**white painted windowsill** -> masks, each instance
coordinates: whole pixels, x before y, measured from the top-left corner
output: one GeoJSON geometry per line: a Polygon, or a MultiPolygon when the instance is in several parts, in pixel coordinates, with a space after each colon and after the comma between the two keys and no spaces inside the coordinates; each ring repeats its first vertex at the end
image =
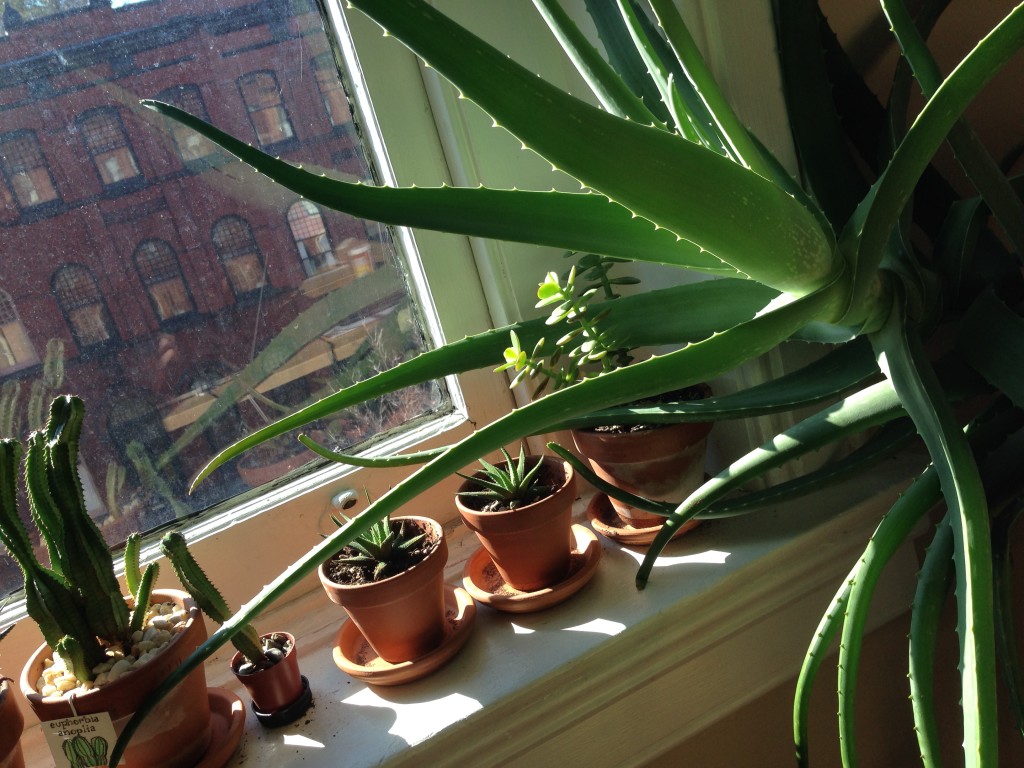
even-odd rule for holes
{"type": "MultiPolygon", "coordinates": [[[[264,731],[249,712],[242,744],[229,765],[318,766],[378,766],[434,766],[641,765],[793,676],[821,614],[885,511],[910,476],[908,464],[892,461],[865,478],[831,488],[793,505],[707,523],[668,546],[646,590],[638,593],[632,584],[640,553],[602,539],[604,554],[592,582],[565,604],[534,614],[503,614],[479,605],[472,637],[453,661],[426,679],[398,687],[368,687],[334,667],[330,646],[344,613],[317,590],[259,619],[261,631],[286,629],[300,638],[300,665],[314,690],[315,705],[296,725],[264,731]]],[[[896,588],[879,589],[872,625],[879,625],[907,609],[911,580],[899,577],[896,588]]],[[[479,544],[461,525],[450,536],[449,583],[460,583],[462,564],[479,544]]],[[[207,666],[209,684],[237,689],[221,651],[207,666]]],[[[35,727],[23,737],[30,765],[49,765],[35,727]]],[[[908,546],[888,569],[898,575],[916,572],[917,560],[908,546]]],[[[577,503],[577,522],[586,523],[583,501],[577,503]]]]}

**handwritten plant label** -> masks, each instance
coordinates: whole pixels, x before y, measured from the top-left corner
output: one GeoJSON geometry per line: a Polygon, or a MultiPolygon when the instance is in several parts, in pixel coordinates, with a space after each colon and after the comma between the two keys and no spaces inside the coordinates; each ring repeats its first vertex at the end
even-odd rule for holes
{"type": "MultiPolygon", "coordinates": [[[[48,746],[58,768],[88,768],[93,767],[110,768],[108,761],[109,752],[117,738],[109,713],[104,712],[77,716],[42,722],[43,730],[48,746]]],[[[118,765],[124,765],[123,759],[118,765]]]]}

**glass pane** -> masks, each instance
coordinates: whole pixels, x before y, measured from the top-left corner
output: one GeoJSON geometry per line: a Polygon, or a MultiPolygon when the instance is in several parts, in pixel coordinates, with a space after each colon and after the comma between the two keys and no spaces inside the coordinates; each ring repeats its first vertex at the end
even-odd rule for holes
{"type": "MultiPolygon", "coordinates": [[[[384,227],[315,206],[261,178],[251,169],[136,103],[161,94],[253,144],[274,142],[274,152],[292,161],[372,183],[374,174],[358,136],[336,72],[324,72],[329,46],[313,0],[152,0],[144,2],[50,4],[44,12],[18,16],[9,4],[0,38],[0,137],[31,137],[17,168],[7,162],[8,193],[0,196],[5,247],[0,272],[3,315],[0,327],[0,414],[17,397],[12,417],[0,430],[22,436],[42,418],[34,404],[66,390],[82,395],[87,407],[83,468],[87,499],[108,541],[116,545],[133,529],[151,530],[201,511],[288,472],[314,458],[294,440],[280,440],[220,470],[193,495],[185,493],[190,480],[215,451],[288,412],[423,350],[425,340],[391,233],[384,227]],[[26,178],[49,205],[24,208],[26,178]]],[[[434,386],[399,393],[316,425],[313,434],[334,449],[349,448],[380,432],[448,406],[446,396],[434,386]]],[[[19,585],[20,577],[5,553],[0,555],[0,595],[19,585]]]]}

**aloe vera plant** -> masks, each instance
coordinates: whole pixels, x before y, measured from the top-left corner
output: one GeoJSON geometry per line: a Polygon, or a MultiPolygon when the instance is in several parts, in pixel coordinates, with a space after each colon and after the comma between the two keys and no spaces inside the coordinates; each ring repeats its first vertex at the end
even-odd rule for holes
{"type": "Polygon", "coordinates": [[[45,429],[31,433],[25,449],[15,438],[0,439],[0,540],[23,571],[27,613],[38,625],[48,646],[61,656],[78,679],[84,681],[93,679],[92,668],[106,659],[106,648],[119,646],[129,651],[132,633],[142,628],[158,566],[150,563],[143,572],[139,564],[139,537],[131,536],[124,555],[126,578],[133,601],[132,609],[125,602],[115,573],[112,555],[87,510],[78,471],[78,446],[85,410],[83,401],[73,396],[59,396],[52,401],[45,429]],[[35,554],[31,539],[19,512],[17,479],[23,453],[25,485],[30,514],[49,555],[50,567],[41,564],[35,554]]]}
{"type": "MultiPolygon", "coordinates": [[[[411,458],[426,463],[288,569],[198,650],[180,677],[321,562],[430,485],[507,442],[562,427],[614,422],[729,419],[829,403],[712,479],[673,509],[636,577],[642,588],[658,554],[677,528],[696,514],[738,514],[754,505],[727,503],[739,484],[805,452],[868,429],[883,426],[865,447],[833,467],[755,497],[762,502],[812,488],[896,450],[916,430],[933,460],[881,524],[812,642],[795,707],[796,754],[806,763],[805,695],[829,638],[843,631],[840,728],[844,764],[854,765],[854,681],[863,615],[876,574],[916,520],[942,499],[948,508],[935,568],[953,574],[959,617],[965,762],[971,766],[996,766],[995,621],[989,503],[978,456],[1002,456],[1018,408],[1024,407],[1024,326],[1014,301],[1021,291],[1024,210],[1019,193],[975,139],[961,115],[974,97],[1024,43],[1024,6],[1015,6],[943,80],[923,40],[946,2],[931,3],[913,20],[899,0],[880,0],[904,56],[887,110],[867,96],[882,143],[863,143],[834,114],[844,101],[864,105],[865,88],[849,78],[833,37],[819,34],[821,14],[810,0],[776,0],[774,6],[781,63],[803,184],[798,184],[738,119],[710,74],[672,0],[587,2],[614,68],[591,45],[555,0],[533,2],[593,91],[598,106],[560,91],[420,0],[350,0],[532,150],[580,183],[581,192],[440,188],[384,189],[329,180],[275,159],[168,105],[147,104],[184,123],[286,187],[320,204],[389,223],[537,244],[677,267],[715,279],[608,301],[603,326],[619,347],[672,343],[676,351],[624,366],[541,397],[441,451],[411,458]],[[763,386],[700,403],[629,409],[621,405],[721,375],[788,340],[835,344],[818,362],[763,386]],[[980,196],[958,200],[940,183],[924,182],[931,159],[947,137],[980,196]],[[950,402],[980,395],[995,403],[978,416],[987,429],[955,412],[950,402]],[[941,226],[912,216],[915,194],[948,213],[941,226]],[[908,127],[902,117],[914,82],[927,101],[908,127]],[[995,215],[1008,248],[981,234],[989,210],[995,215]],[[935,352],[932,337],[953,339],[953,350],[935,352]],[[912,225],[932,243],[924,250],[910,236],[912,225]]],[[[197,480],[253,445],[376,395],[449,374],[500,364],[511,330],[528,350],[543,336],[543,321],[532,321],[449,344],[341,391],[244,439],[215,458],[197,480]]],[[[922,755],[935,753],[928,686],[913,686],[922,755]]],[[[936,629],[927,619],[911,635],[911,657],[926,657],[936,629]]]]}

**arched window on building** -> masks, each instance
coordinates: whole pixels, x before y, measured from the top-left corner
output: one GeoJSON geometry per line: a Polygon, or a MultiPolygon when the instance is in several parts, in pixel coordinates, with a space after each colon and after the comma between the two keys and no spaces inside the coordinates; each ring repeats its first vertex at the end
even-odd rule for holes
{"type": "Polygon", "coordinates": [[[134,259],[137,271],[160,321],[165,322],[194,311],[195,307],[184,280],[176,254],[169,244],[160,239],[150,239],[139,244],[134,254],[134,259]]]}
{"type": "MultiPolygon", "coordinates": [[[[184,162],[188,163],[200,160],[214,152],[215,145],[192,129],[176,121],[168,120],[167,124],[173,136],[179,155],[184,162]]],[[[183,84],[166,89],[158,94],[155,99],[172,104],[185,111],[208,122],[209,118],[199,87],[193,84],[183,84]]]]}
{"type": "Polygon", "coordinates": [[[315,79],[327,113],[332,126],[336,127],[350,123],[352,118],[351,111],[347,96],[342,86],[333,57],[329,51],[312,58],[312,63],[315,79]]]}
{"type": "Polygon", "coordinates": [[[76,264],[66,264],[55,272],[52,279],[52,290],[70,326],[76,345],[83,350],[113,341],[116,337],[116,332],[104,298],[92,273],[87,267],[76,264]]]}
{"type": "Polygon", "coordinates": [[[282,102],[280,89],[276,76],[271,71],[259,71],[242,76],[238,81],[240,89],[259,142],[262,147],[293,138],[294,134],[291,124],[282,102]]]}
{"type": "Polygon", "coordinates": [[[220,219],[212,226],[211,237],[214,247],[227,275],[234,295],[240,297],[258,290],[264,283],[264,267],[258,246],[249,223],[239,216],[231,215],[220,219]]]}
{"type": "Polygon", "coordinates": [[[39,358],[29,338],[24,325],[21,320],[14,301],[8,293],[0,289],[0,374],[7,373],[39,362],[39,358]]]}
{"type": "Polygon", "coordinates": [[[29,209],[58,199],[58,193],[47,163],[34,132],[30,131],[19,131],[0,138],[0,168],[19,207],[23,210],[29,209]]]}
{"type": "Polygon", "coordinates": [[[104,186],[111,186],[138,177],[140,172],[120,116],[116,109],[102,108],[86,113],[80,117],[78,123],[86,148],[96,167],[104,186]]]}
{"type": "Polygon", "coordinates": [[[337,264],[323,219],[317,207],[309,200],[300,200],[289,208],[287,218],[289,226],[307,276],[311,276],[337,264]]]}

